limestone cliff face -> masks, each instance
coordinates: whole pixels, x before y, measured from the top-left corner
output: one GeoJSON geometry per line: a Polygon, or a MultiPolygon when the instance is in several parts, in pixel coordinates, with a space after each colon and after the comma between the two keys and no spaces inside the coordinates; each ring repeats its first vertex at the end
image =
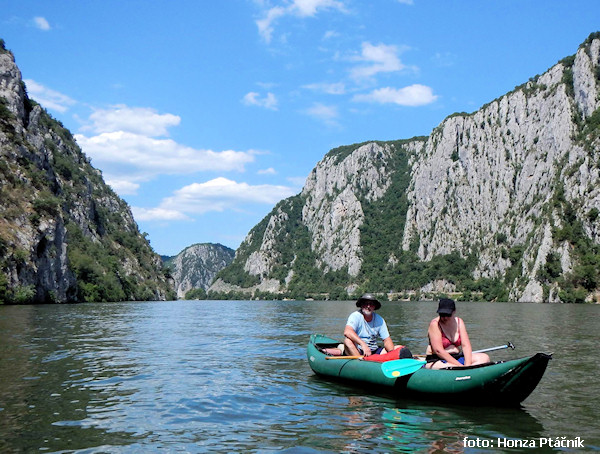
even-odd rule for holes
{"type": "Polygon", "coordinates": [[[86,300],[165,299],[173,296],[169,281],[162,272],[162,262],[139,231],[128,206],[104,183],[100,172],[92,167],[89,160],[81,151],[68,131],[28,97],[13,55],[2,46],[0,50],[0,302],[19,303],[44,302],[74,302],[86,300]]]}
{"type": "Polygon", "coordinates": [[[360,289],[380,292],[427,291],[453,292],[479,288],[474,283],[497,282],[507,288],[506,299],[524,301],[594,300],[600,283],[598,260],[600,195],[600,35],[593,33],[577,52],[540,75],[471,114],[454,114],[443,121],[428,137],[395,142],[374,142],[331,150],[311,173],[301,193],[279,204],[267,218],[253,229],[237,251],[234,263],[221,274],[211,290],[221,292],[264,289],[267,282],[269,292],[297,295],[295,283],[321,295],[329,294],[335,286],[342,287],[346,295],[360,289]],[[440,262],[468,269],[469,278],[447,278],[440,262]],[[403,275],[416,270],[421,273],[408,288],[403,275]],[[412,268],[407,268],[406,260],[413,261],[412,268]]]}
{"type": "Polygon", "coordinates": [[[494,277],[505,272],[511,265],[510,259],[502,256],[496,240],[499,234],[508,245],[525,245],[521,275],[524,285],[514,284],[512,299],[541,301],[542,287],[536,276],[551,250],[559,251],[564,272],[569,271],[570,258],[568,245],[557,243],[552,237],[552,228],[561,226],[560,207],[550,204],[559,190],[563,191],[567,203],[576,208],[576,215],[594,242],[598,242],[596,228],[587,216],[590,210],[600,206],[597,139],[588,150],[584,141],[576,139],[578,128],[575,119],[585,122],[599,107],[598,90],[598,69],[600,40],[596,39],[578,51],[573,61],[559,63],[541,76],[470,115],[459,115],[446,119],[432,134],[422,154],[412,158],[413,177],[408,196],[410,201],[404,238],[404,248],[417,237],[420,244],[418,254],[423,261],[456,249],[464,254],[479,251],[479,260],[474,276],[494,277]]]}
{"type": "Polygon", "coordinates": [[[203,243],[190,246],[185,249],[176,256],[169,259],[165,264],[170,267],[178,297],[181,298],[185,297],[186,293],[195,288],[200,288],[207,290],[217,273],[231,263],[234,257],[235,251],[220,244],[203,243]]]}

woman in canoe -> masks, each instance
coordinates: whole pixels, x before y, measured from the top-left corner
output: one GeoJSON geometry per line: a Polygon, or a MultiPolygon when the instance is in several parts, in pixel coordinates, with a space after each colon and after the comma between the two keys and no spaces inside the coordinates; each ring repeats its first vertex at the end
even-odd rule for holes
{"type": "Polygon", "coordinates": [[[485,363],[490,361],[489,356],[484,353],[473,353],[465,325],[462,319],[455,315],[456,309],[454,300],[446,298],[440,299],[437,312],[439,315],[431,321],[428,330],[429,344],[427,348],[427,363],[426,367],[432,369],[438,369],[450,367],[475,365],[485,363]]]}

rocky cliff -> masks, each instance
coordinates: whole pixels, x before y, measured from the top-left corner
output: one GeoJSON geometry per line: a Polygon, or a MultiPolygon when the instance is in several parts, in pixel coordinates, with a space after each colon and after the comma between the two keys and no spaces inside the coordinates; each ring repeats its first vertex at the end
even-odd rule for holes
{"type": "Polygon", "coordinates": [[[207,290],[214,279],[217,273],[231,263],[234,257],[235,251],[227,247],[220,244],[203,243],[190,246],[183,250],[176,257],[170,257],[165,261],[165,265],[170,269],[175,285],[178,298],[184,298],[189,291],[193,289],[200,289],[207,290]]]}
{"type": "Polygon", "coordinates": [[[163,272],[161,259],[153,252],[144,236],[140,233],[129,208],[104,182],[100,172],[92,167],[89,160],[75,143],[69,131],[27,96],[26,89],[13,57],[0,39],[0,303],[24,303],[133,300],[161,300],[174,298],[170,282],[163,272]]]}
{"type": "Polygon", "coordinates": [[[525,301],[596,301],[600,284],[599,218],[600,204],[600,33],[592,34],[572,56],[473,113],[454,114],[443,121],[429,136],[394,142],[374,142],[333,149],[313,170],[300,194],[282,202],[250,232],[238,250],[233,264],[222,272],[210,290],[214,292],[268,292],[288,296],[319,296],[342,297],[363,290],[392,294],[453,293],[468,298],[499,299],[525,301]]]}

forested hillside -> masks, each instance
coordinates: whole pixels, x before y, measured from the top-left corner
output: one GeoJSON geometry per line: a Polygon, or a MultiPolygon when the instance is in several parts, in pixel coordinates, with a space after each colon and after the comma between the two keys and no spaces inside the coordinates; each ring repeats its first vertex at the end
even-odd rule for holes
{"type": "Polygon", "coordinates": [[[569,57],[474,112],[449,115],[429,136],[391,142],[371,142],[332,149],[310,174],[301,193],[279,203],[268,216],[252,229],[238,250],[233,264],[221,272],[208,293],[214,297],[347,298],[368,290],[393,298],[422,298],[445,294],[466,299],[572,302],[598,301],[600,297],[600,33],[594,33],[569,57]]]}
{"type": "Polygon", "coordinates": [[[75,142],[70,132],[28,96],[14,57],[0,39],[0,303],[54,303],[92,301],[152,300],[173,299],[175,295],[169,278],[162,269],[162,263],[138,228],[127,204],[114,193],[75,142]]]}

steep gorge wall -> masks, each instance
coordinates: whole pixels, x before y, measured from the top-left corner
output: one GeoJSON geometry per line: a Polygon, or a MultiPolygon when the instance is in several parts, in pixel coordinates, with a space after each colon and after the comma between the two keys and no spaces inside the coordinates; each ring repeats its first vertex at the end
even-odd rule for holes
{"type": "MultiPolygon", "coordinates": [[[[238,250],[233,264],[210,289],[217,292],[252,291],[288,292],[301,272],[310,277],[304,283],[330,276],[320,282],[324,293],[341,284],[349,294],[361,286],[378,291],[420,290],[389,287],[400,269],[399,257],[414,257],[423,264],[456,253],[472,266],[471,279],[499,279],[511,290],[507,299],[525,301],[559,301],[560,285],[583,286],[589,300],[594,298],[597,290],[599,266],[587,262],[587,283],[566,284],[566,276],[581,265],[582,248],[597,249],[600,202],[600,37],[594,33],[577,51],[545,72],[473,113],[452,115],[443,121],[429,137],[399,142],[376,142],[332,150],[312,171],[301,194],[279,204],[267,218],[252,230],[238,250]],[[381,223],[393,218],[401,232],[400,242],[388,242],[387,259],[375,266],[388,276],[384,288],[372,289],[373,279],[363,271],[368,264],[365,231],[372,237],[394,237],[368,222],[367,211],[381,223]],[[399,199],[399,189],[407,199],[390,206],[389,200],[399,199]],[[397,163],[404,155],[409,160],[406,169],[397,163]],[[406,190],[397,182],[408,175],[406,190]],[[582,230],[584,242],[575,237],[582,230]]],[[[422,288],[454,289],[454,283],[431,282],[422,288]]]]}
{"type": "Polygon", "coordinates": [[[499,234],[508,245],[525,244],[522,275],[528,280],[525,288],[515,288],[514,299],[541,300],[541,285],[534,277],[551,249],[559,250],[564,273],[570,271],[569,247],[552,242],[551,229],[561,224],[561,217],[551,205],[557,190],[564,188],[566,200],[578,208],[578,215],[595,241],[594,228],[586,215],[592,208],[600,206],[598,181],[597,150],[591,154],[576,137],[578,126],[573,120],[579,116],[584,120],[599,108],[597,75],[600,40],[594,40],[588,47],[580,48],[572,65],[560,63],[538,78],[487,105],[472,115],[458,115],[447,119],[433,132],[422,155],[415,156],[413,164],[413,182],[408,196],[411,201],[404,237],[404,248],[417,237],[420,244],[418,254],[423,261],[456,249],[464,253],[479,251],[479,262],[474,276],[494,277],[504,273],[511,265],[496,242],[499,234]],[[573,83],[574,100],[569,83],[570,79],[573,83]]]}
{"type": "Polygon", "coordinates": [[[99,171],[93,168],[72,138],[71,133],[29,98],[12,54],[2,44],[0,51],[0,302],[22,303],[39,302],[68,302],[124,299],[163,300],[173,297],[171,284],[162,271],[162,262],[139,231],[128,206],[105,184],[99,171]]]}
{"type": "Polygon", "coordinates": [[[184,298],[187,292],[193,289],[201,288],[207,290],[217,273],[231,263],[233,259],[235,251],[222,245],[218,244],[202,243],[204,244],[197,244],[187,247],[176,256],[169,259],[165,264],[172,269],[171,273],[173,278],[178,298],[184,298]]]}

